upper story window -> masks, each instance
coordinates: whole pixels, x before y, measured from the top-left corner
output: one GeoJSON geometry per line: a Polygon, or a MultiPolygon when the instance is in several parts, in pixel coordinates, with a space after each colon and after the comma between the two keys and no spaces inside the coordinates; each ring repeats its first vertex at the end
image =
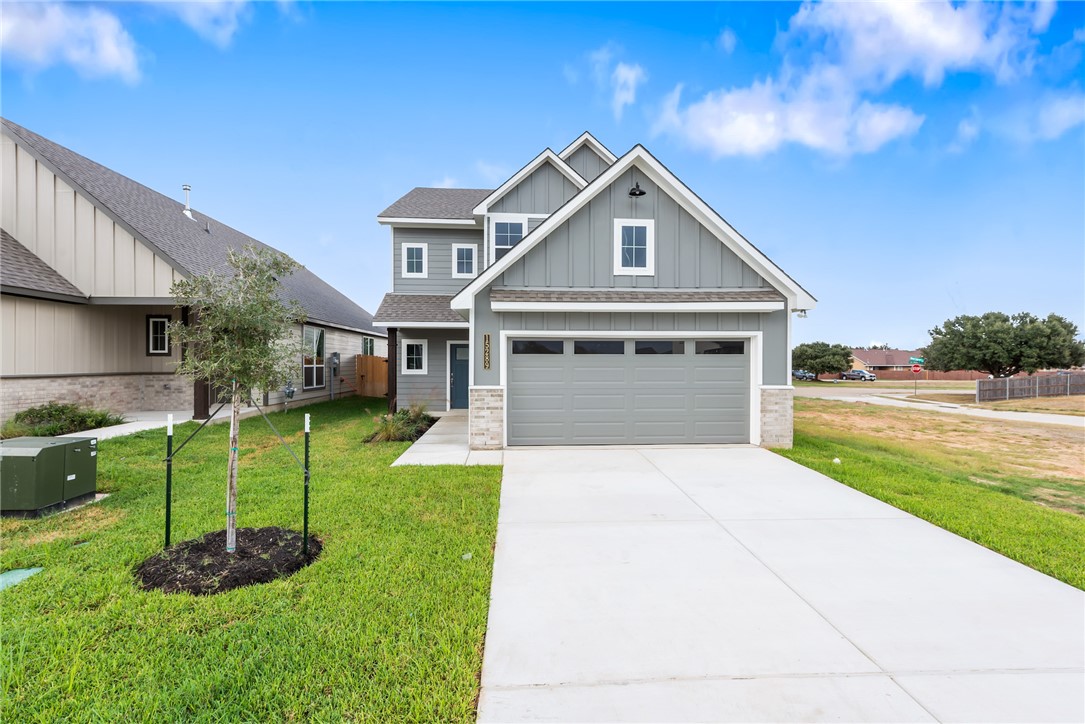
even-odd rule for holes
{"type": "Polygon", "coordinates": [[[524,237],[524,222],[498,221],[494,221],[494,238],[495,260],[500,258],[504,255],[524,237]]]}
{"type": "Polygon", "coordinates": [[[325,330],[319,327],[303,326],[303,389],[321,388],[325,386],[325,361],[324,356],[325,330]]]}
{"type": "Polygon", "coordinates": [[[147,356],[167,356],[171,354],[168,336],[168,325],[171,320],[171,316],[167,315],[147,316],[147,356]]]}
{"type": "Polygon", "coordinates": [[[428,245],[424,243],[403,243],[401,252],[402,278],[426,278],[428,274],[428,245]]]}
{"type": "Polygon", "coordinates": [[[455,278],[474,278],[477,274],[477,245],[471,244],[452,244],[452,276],[455,278]]]}
{"type": "Polygon", "coordinates": [[[614,275],[654,275],[655,250],[654,245],[654,220],[614,219],[614,275]]]}

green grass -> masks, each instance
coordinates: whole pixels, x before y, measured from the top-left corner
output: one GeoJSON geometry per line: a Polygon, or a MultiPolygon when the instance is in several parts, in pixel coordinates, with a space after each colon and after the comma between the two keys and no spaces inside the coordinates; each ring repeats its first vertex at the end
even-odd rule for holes
{"type": "MultiPolygon", "coordinates": [[[[408,443],[362,444],[383,401],[348,399],[272,415],[272,419],[301,456],[303,412],[313,414],[311,529],[326,545],[318,561],[289,578],[205,598],[138,590],[132,570],[163,545],[164,430],[150,431],[99,443],[99,486],[112,494],[97,505],[37,521],[3,521],[2,570],[40,565],[46,570],[0,594],[2,708],[4,721],[105,721],[422,720],[465,721],[474,717],[489,596],[500,478],[499,467],[388,467],[408,443]]],[[[302,528],[302,474],[259,417],[241,422],[238,525],[302,528]]],[[[175,467],[174,542],[224,527],[227,425],[211,425],[182,452],[175,467]]],[[[191,423],[178,427],[178,442],[196,426],[191,423]]]]}
{"type": "Polygon", "coordinates": [[[967,472],[936,455],[914,455],[904,446],[844,432],[797,431],[793,448],[778,453],[849,486],[1076,587],[1085,589],[1085,518],[1068,512],[1046,508],[1022,497],[1028,488],[1023,478],[1005,480],[996,486],[974,482],[967,472]],[[842,463],[832,463],[838,457],[842,463]]]}

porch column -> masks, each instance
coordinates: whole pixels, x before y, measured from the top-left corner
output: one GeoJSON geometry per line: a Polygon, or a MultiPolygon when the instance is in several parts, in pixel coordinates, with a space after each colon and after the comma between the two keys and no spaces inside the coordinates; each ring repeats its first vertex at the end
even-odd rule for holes
{"type": "Polygon", "coordinates": [[[397,359],[398,355],[397,328],[388,328],[388,335],[387,379],[388,401],[388,406],[389,412],[394,413],[397,408],[396,400],[397,396],[397,368],[398,364],[397,359]]]}

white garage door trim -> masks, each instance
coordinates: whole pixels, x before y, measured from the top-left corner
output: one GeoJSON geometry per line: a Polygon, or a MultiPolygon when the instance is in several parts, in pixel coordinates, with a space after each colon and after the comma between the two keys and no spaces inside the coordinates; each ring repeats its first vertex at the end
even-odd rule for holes
{"type": "Polygon", "coordinates": [[[503,390],[503,418],[502,447],[508,447],[509,416],[508,411],[508,352],[510,339],[568,338],[575,337],[598,339],[715,339],[720,338],[748,340],[750,372],[749,408],[750,412],[749,428],[750,444],[759,445],[761,441],[760,420],[761,416],[760,393],[763,378],[762,359],[762,331],[717,330],[713,331],[687,331],[681,330],[659,331],[618,330],[614,331],[576,330],[506,330],[500,332],[500,386],[503,390]]]}

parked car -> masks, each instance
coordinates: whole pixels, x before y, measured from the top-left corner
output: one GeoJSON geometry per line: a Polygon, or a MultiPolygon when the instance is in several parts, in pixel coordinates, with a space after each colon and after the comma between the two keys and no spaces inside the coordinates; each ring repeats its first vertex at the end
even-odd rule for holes
{"type": "Polygon", "coordinates": [[[808,381],[815,381],[818,377],[813,373],[809,372],[805,370],[792,370],[792,376],[794,379],[808,381]]]}
{"type": "Polygon", "coordinates": [[[850,370],[841,374],[841,379],[848,380],[870,381],[872,382],[877,380],[876,375],[865,370],[850,370]]]}

